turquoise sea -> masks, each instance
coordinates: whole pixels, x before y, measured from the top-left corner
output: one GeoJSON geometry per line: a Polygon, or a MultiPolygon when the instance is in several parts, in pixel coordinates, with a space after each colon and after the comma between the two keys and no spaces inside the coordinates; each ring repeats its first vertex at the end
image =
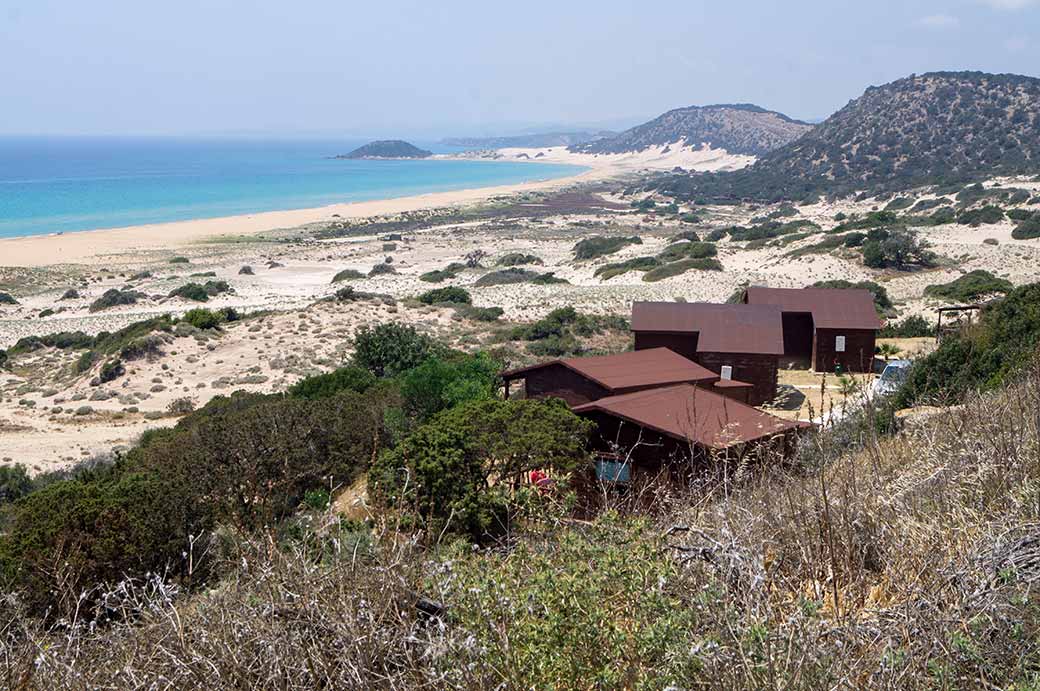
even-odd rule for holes
{"type": "MultiPolygon", "coordinates": [[[[363,141],[263,140],[200,138],[31,137],[0,137],[0,238],[234,215],[265,211],[316,207],[333,203],[376,199],[523,182],[571,175],[583,170],[575,166],[521,162],[420,160],[394,161],[349,161],[330,158],[362,145],[363,141]]],[[[415,142],[419,146],[446,154],[446,149],[415,142]]]]}

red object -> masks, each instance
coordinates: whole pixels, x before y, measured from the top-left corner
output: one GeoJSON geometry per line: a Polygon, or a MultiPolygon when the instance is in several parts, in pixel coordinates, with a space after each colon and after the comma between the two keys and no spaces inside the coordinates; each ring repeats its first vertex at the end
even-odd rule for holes
{"type": "Polygon", "coordinates": [[[548,491],[552,484],[552,481],[548,474],[541,470],[534,470],[530,472],[530,482],[534,485],[543,493],[548,491]]]}

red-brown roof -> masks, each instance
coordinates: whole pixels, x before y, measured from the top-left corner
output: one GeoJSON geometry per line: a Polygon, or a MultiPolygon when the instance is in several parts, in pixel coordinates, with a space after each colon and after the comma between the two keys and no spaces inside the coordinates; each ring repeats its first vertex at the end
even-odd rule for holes
{"type": "Polygon", "coordinates": [[[688,441],[707,448],[722,449],[738,444],[766,438],[789,430],[807,427],[808,423],[784,420],[709,390],[694,386],[683,384],[603,398],[574,408],[575,413],[605,413],[684,441],[688,441]]]}
{"type": "Polygon", "coordinates": [[[746,300],[748,305],[770,305],[779,307],[783,312],[812,313],[815,328],[840,329],[861,329],[876,330],[882,327],[875,308],[873,294],[867,289],[806,288],[798,289],[773,288],[753,286],[746,290],[746,300]]]}
{"type": "Polygon", "coordinates": [[[568,368],[612,391],[619,391],[636,387],[659,386],[687,382],[713,382],[720,377],[706,368],[666,348],[654,348],[609,355],[562,359],[505,372],[501,375],[506,379],[516,379],[533,370],[559,364],[568,368]]]}
{"type": "Polygon", "coordinates": [[[635,302],[633,306],[631,328],[633,332],[686,333],[698,333],[697,351],[704,353],[744,353],[778,355],[784,354],[783,341],[782,315],[779,308],[767,305],[655,302],[635,302]]]}

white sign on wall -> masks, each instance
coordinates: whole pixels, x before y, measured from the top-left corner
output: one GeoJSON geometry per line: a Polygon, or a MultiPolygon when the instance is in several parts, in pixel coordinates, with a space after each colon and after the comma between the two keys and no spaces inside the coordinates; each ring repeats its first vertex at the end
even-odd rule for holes
{"type": "Polygon", "coordinates": [[[723,365],[721,368],[721,373],[720,375],[722,380],[732,380],[732,374],[733,368],[729,365],[723,365]]]}
{"type": "Polygon", "coordinates": [[[835,348],[836,352],[845,352],[846,346],[846,336],[837,336],[836,339],[835,348]]]}

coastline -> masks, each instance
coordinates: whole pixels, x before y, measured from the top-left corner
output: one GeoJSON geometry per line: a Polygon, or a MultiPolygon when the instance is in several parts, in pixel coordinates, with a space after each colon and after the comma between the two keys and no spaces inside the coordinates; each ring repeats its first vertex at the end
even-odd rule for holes
{"type": "Polygon", "coordinates": [[[0,238],[0,266],[23,268],[76,264],[97,264],[115,254],[176,249],[221,236],[250,235],[331,220],[334,216],[355,219],[441,207],[475,204],[497,196],[554,189],[579,183],[599,181],[650,170],[670,170],[676,166],[703,171],[730,169],[747,165],[749,157],[737,157],[707,149],[691,149],[680,144],[633,154],[595,156],[569,153],[563,146],[540,149],[508,149],[443,157],[462,160],[510,160],[577,165],[587,169],[574,175],[510,184],[334,204],[316,207],[101,229],[86,229],[54,234],[0,238]]]}

